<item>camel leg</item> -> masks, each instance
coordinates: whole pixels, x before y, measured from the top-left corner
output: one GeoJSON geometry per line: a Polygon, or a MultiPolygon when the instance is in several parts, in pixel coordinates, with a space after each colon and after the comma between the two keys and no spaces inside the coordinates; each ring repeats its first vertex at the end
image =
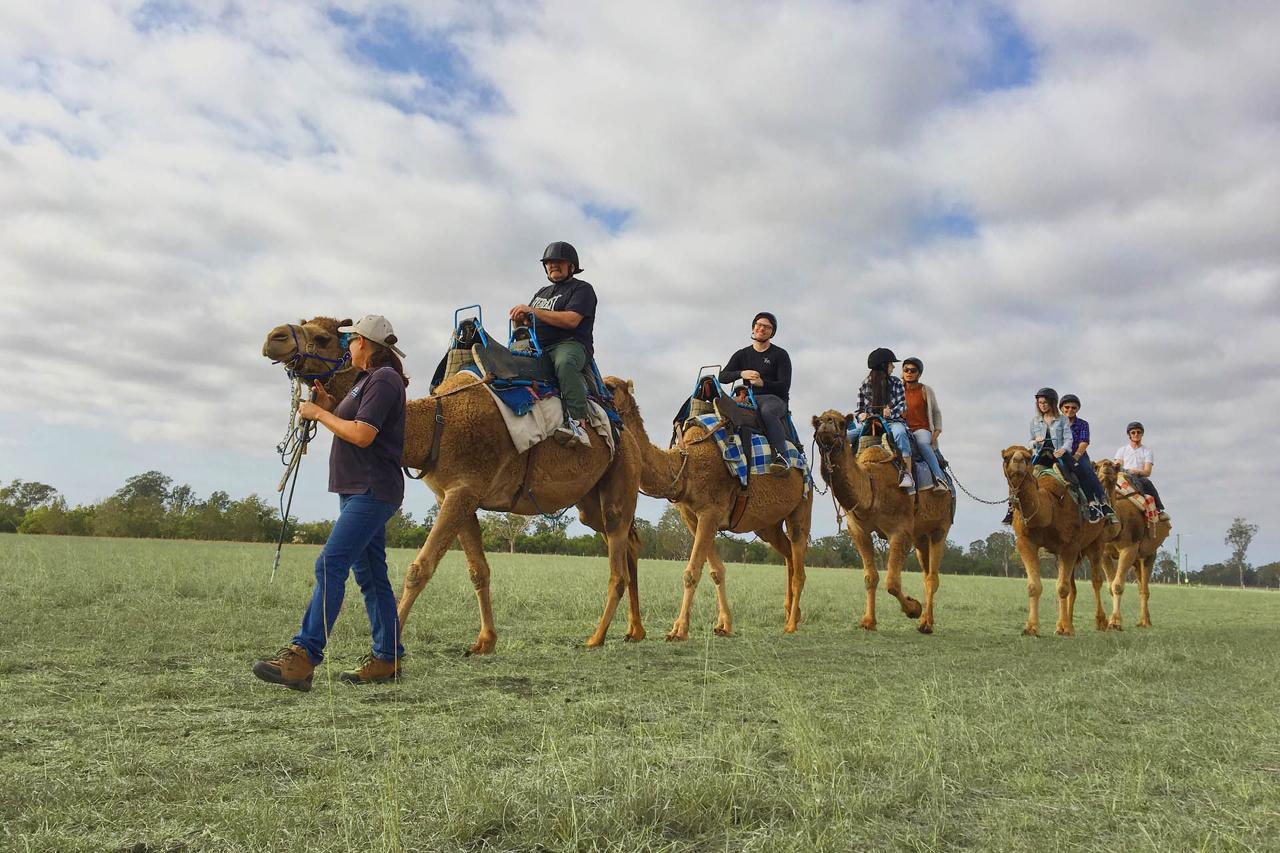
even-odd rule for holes
{"type": "Polygon", "coordinates": [[[783,530],[782,525],[778,524],[772,527],[754,531],[755,535],[764,541],[784,558],[785,570],[784,609],[784,626],[791,618],[792,611],[796,609],[798,621],[798,606],[793,600],[794,588],[793,577],[794,571],[790,544],[783,530]]]}
{"type": "Polygon", "coordinates": [[[917,557],[922,567],[925,599],[924,608],[918,628],[921,633],[932,634],[934,626],[934,605],[935,597],[940,581],[940,566],[945,547],[945,535],[935,535],[928,540],[926,548],[917,548],[917,557]]]}
{"type": "Polygon", "coordinates": [[[1038,612],[1042,586],[1040,571],[1038,547],[1023,537],[1017,537],[1016,542],[1016,549],[1023,564],[1027,578],[1028,600],[1028,618],[1022,633],[1029,636],[1038,636],[1039,624],[1038,612]]]}
{"type": "Polygon", "coordinates": [[[1095,600],[1095,625],[1098,631],[1105,631],[1107,627],[1107,617],[1101,602],[1101,592],[1104,576],[1105,557],[1095,554],[1089,558],[1091,573],[1090,577],[1095,600]]]}
{"type": "Polygon", "coordinates": [[[1074,568],[1078,560],[1078,552],[1071,549],[1065,549],[1058,557],[1058,577],[1056,587],[1058,599],[1058,617],[1055,633],[1061,636],[1074,636],[1072,607],[1075,593],[1074,568]]]}
{"type": "Polygon", "coordinates": [[[790,548],[786,555],[788,566],[788,596],[790,603],[784,629],[785,634],[797,632],[801,616],[800,600],[806,579],[804,564],[807,553],[812,507],[812,490],[809,496],[787,519],[786,526],[790,548]]]}
{"type": "Polygon", "coordinates": [[[732,618],[727,598],[726,581],[727,576],[725,567],[718,554],[717,550],[713,547],[707,555],[711,565],[710,574],[716,588],[718,614],[714,632],[718,636],[732,636],[732,618]]]}
{"type": "Polygon", "coordinates": [[[1149,587],[1153,558],[1145,557],[1138,560],[1136,564],[1137,568],[1137,580],[1139,589],[1140,615],[1137,626],[1141,628],[1152,627],[1149,612],[1149,587]]]}
{"type": "Polygon", "coordinates": [[[910,541],[906,535],[897,535],[890,538],[886,577],[886,591],[898,601],[904,614],[909,618],[919,618],[922,613],[922,607],[919,601],[903,593],[901,573],[905,562],[910,541]]]}
{"type": "Polygon", "coordinates": [[[714,546],[714,538],[716,531],[716,521],[709,515],[698,519],[689,561],[684,574],[684,588],[680,612],[666,638],[669,641],[687,641],[692,603],[708,553],[714,546]]]}
{"type": "Polygon", "coordinates": [[[849,523],[849,530],[864,566],[864,587],[866,596],[864,614],[859,624],[865,630],[876,631],[876,592],[879,581],[879,575],[876,567],[874,547],[870,533],[856,528],[849,523]]]}
{"type": "Polygon", "coordinates": [[[459,536],[467,562],[469,574],[475,590],[480,614],[481,625],[479,633],[474,644],[468,652],[473,655],[492,654],[496,646],[496,635],[490,595],[490,569],[483,549],[482,532],[477,518],[473,513],[469,518],[465,519],[459,536]]]}
{"type": "Polygon", "coordinates": [[[410,611],[416,599],[429,581],[450,544],[460,535],[463,526],[468,519],[476,521],[475,511],[478,503],[468,495],[456,493],[446,493],[440,504],[440,508],[435,522],[426,541],[407,570],[398,609],[398,617],[402,633],[410,611]]]}
{"type": "Polygon", "coordinates": [[[1137,557],[1137,545],[1131,545],[1119,550],[1115,573],[1111,580],[1111,590],[1113,598],[1112,611],[1108,626],[1112,630],[1122,630],[1121,619],[1121,603],[1127,576],[1137,557]]]}
{"type": "MultiPolygon", "coordinates": [[[[602,645],[623,593],[627,589],[634,570],[630,560],[632,546],[631,537],[634,532],[634,495],[628,505],[625,489],[619,489],[620,480],[607,478],[578,503],[580,518],[603,534],[607,544],[610,578],[607,586],[605,606],[596,629],[586,642],[587,648],[596,648],[602,645]]],[[[630,598],[632,610],[629,616],[629,639],[638,628],[639,639],[643,639],[643,628],[640,623],[638,593],[630,598]]]]}
{"type": "Polygon", "coordinates": [[[641,548],[641,542],[633,520],[628,536],[627,559],[628,621],[628,630],[624,638],[625,642],[639,642],[645,638],[646,633],[642,623],[638,585],[638,560],[641,548]]]}

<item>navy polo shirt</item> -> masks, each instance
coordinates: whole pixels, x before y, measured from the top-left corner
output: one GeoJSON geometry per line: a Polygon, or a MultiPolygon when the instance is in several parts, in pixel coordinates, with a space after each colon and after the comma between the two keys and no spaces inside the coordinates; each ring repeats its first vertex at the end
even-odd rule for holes
{"type": "Polygon", "coordinates": [[[403,380],[393,367],[383,366],[371,372],[361,371],[349,394],[335,407],[334,414],[339,418],[361,422],[373,427],[378,431],[372,443],[363,449],[334,435],[331,445],[329,491],[340,494],[364,494],[367,490],[374,499],[399,505],[403,502],[404,486],[401,464],[404,441],[406,395],[403,380]]]}

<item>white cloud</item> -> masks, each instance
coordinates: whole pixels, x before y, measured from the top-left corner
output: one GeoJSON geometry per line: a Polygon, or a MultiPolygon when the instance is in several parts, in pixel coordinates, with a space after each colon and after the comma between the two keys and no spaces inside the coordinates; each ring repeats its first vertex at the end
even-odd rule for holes
{"type": "MultiPolygon", "coordinates": [[[[798,372],[793,404],[803,435],[814,411],[851,407],[867,351],[879,344],[922,357],[946,410],[944,449],[971,490],[993,497],[1003,491],[996,452],[1023,439],[1031,392],[1045,383],[1081,394],[1101,450],[1111,450],[1131,417],[1146,421],[1164,496],[1206,560],[1225,552],[1218,542],[1233,514],[1262,523],[1256,551],[1280,551],[1280,520],[1257,511],[1280,466],[1238,446],[1239,423],[1266,425],[1276,414],[1280,292],[1276,144],[1280,61],[1268,38],[1280,24],[1274,4],[1166,8],[1165,4],[1019,4],[1009,11],[1037,59],[1027,85],[990,91],[979,86],[1002,44],[989,30],[995,5],[801,3],[418,5],[345,2],[336,18],[304,3],[203,4],[177,18],[162,5],[11,6],[0,12],[0,309],[11,368],[6,408],[153,442],[260,453],[277,441],[284,383],[257,353],[269,327],[304,315],[385,312],[403,333],[418,391],[433,368],[455,306],[482,301],[491,326],[538,285],[537,255],[549,239],[574,239],[603,303],[598,325],[603,370],[632,375],[656,436],[701,363],[727,359],[757,307],[775,310],[798,372]],[[377,67],[375,47],[399,26],[425,53],[410,69],[377,67]],[[592,206],[628,215],[618,234],[584,212],[592,206]]],[[[963,543],[989,532],[999,514],[963,501],[954,538],[963,543]]]]}

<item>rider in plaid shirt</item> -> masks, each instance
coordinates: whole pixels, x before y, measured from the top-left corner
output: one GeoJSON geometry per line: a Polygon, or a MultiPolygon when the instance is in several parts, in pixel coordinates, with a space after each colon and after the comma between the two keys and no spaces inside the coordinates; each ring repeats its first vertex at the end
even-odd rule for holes
{"type": "Polygon", "coordinates": [[[849,439],[855,448],[869,418],[874,415],[883,418],[886,427],[902,457],[904,470],[899,485],[913,495],[916,491],[912,468],[913,464],[908,427],[904,416],[906,408],[905,388],[901,379],[892,375],[897,359],[893,352],[886,348],[876,348],[868,357],[869,374],[860,387],[858,395],[857,425],[851,428],[849,439]],[[887,404],[877,405],[887,396],[887,404]],[[877,384],[881,388],[877,394],[877,384]]]}

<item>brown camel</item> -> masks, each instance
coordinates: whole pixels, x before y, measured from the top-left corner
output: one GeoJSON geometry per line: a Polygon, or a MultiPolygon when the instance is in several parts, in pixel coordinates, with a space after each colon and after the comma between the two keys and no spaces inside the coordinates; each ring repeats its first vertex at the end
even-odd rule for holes
{"type": "Polygon", "coordinates": [[[930,489],[913,496],[898,488],[900,477],[892,452],[877,444],[855,453],[846,436],[855,416],[829,410],[813,418],[815,441],[821,456],[821,473],[845,516],[847,527],[863,561],[866,602],[860,625],[865,630],[876,630],[875,598],[879,580],[871,534],[876,533],[886,540],[889,546],[886,573],[886,591],[897,600],[907,618],[919,618],[918,631],[929,635],[934,631],[934,602],[939,583],[941,562],[954,511],[954,495],[930,489]],[[925,605],[903,593],[901,574],[909,549],[913,547],[922,570],[925,605]]]}
{"type": "Polygon", "coordinates": [[[1037,476],[1032,461],[1032,450],[1017,444],[1002,451],[1003,466],[1013,508],[1013,524],[1017,549],[1028,577],[1029,614],[1022,633],[1036,637],[1039,632],[1039,600],[1042,589],[1039,562],[1039,550],[1044,547],[1058,558],[1058,617],[1055,631],[1057,635],[1074,636],[1073,615],[1076,592],[1073,571],[1082,554],[1089,555],[1093,572],[1096,609],[1095,618],[1100,629],[1106,628],[1100,601],[1100,544],[1109,534],[1103,521],[1085,523],[1066,488],[1055,478],[1037,476]]]}
{"type": "MultiPolygon", "coordinates": [[[[597,435],[590,448],[564,447],[550,439],[522,454],[517,453],[492,396],[473,374],[460,373],[444,381],[432,396],[407,402],[403,466],[425,470],[423,480],[435,493],[440,510],[428,538],[407,570],[398,612],[402,630],[413,605],[452,542],[460,540],[479,605],[481,626],[471,654],[493,653],[497,641],[489,592],[490,570],[483,548],[477,509],[535,515],[576,505],[583,523],[603,534],[608,545],[610,575],[604,611],[586,645],[601,646],[623,592],[629,592],[628,641],[644,639],[637,585],[638,536],[633,526],[640,472],[638,444],[625,430],[617,439],[617,452],[611,460],[607,446],[597,435]],[[437,460],[430,460],[439,406],[440,420],[437,460]]],[[[311,354],[334,359],[340,354],[334,319],[320,317],[299,324],[278,326],[269,333],[262,353],[300,373],[322,373],[329,367],[311,354]]],[[[340,399],[351,389],[356,373],[348,368],[326,380],[329,393],[340,399]]]]}
{"type": "MultiPolygon", "coordinates": [[[[640,451],[640,488],[647,494],[672,500],[695,538],[684,576],[682,607],[666,639],[679,642],[688,639],[691,606],[705,563],[709,561],[717,595],[718,618],[713,632],[724,637],[732,634],[733,624],[725,587],[726,571],[714,545],[717,531],[727,529],[740,487],[738,479],[729,473],[717,444],[701,426],[691,425],[683,434],[676,449],[665,451],[651,444],[635,401],[633,385],[611,388],[628,433],[635,434],[640,451]]],[[[794,469],[783,476],[750,476],[746,506],[733,532],[752,531],[785,557],[787,582],[784,600],[784,633],[796,632],[800,618],[800,599],[805,580],[804,559],[807,550],[812,504],[812,488],[806,492],[803,475],[794,469]]]]}
{"type": "Polygon", "coordinates": [[[1108,624],[1109,629],[1121,630],[1121,601],[1129,569],[1135,569],[1139,589],[1140,611],[1138,627],[1150,627],[1149,600],[1149,584],[1154,561],[1160,547],[1170,534],[1172,522],[1160,519],[1153,524],[1148,524],[1142,511],[1131,500],[1118,494],[1118,467],[1114,461],[1107,459],[1093,464],[1120,522],[1118,535],[1102,550],[1102,566],[1111,587],[1112,597],[1112,611],[1108,624]]]}

